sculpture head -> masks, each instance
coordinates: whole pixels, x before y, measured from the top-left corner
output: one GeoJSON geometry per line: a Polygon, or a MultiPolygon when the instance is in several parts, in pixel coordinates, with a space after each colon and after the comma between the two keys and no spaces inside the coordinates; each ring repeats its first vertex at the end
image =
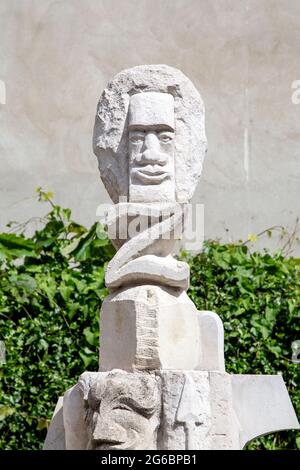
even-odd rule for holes
{"type": "Polygon", "coordinates": [[[121,72],[110,82],[99,100],[94,130],[94,151],[98,158],[101,177],[113,201],[118,204],[120,198],[132,202],[188,202],[192,196],[201,173],[203,160],[206,150],[206,139],[204,125],[204,107],[201,97],[190,81],[179,70],[163,65],[137,66],[121,72]]]}
{"type": "Polygon", "coordinates": [[[105,377],[99,377],[90,388],[88,395],[88,406],[87,419],[89,439],[88,449],[101,450],[126,449],[156,449],[156,435],[159,424],[160,406],[160,395],[158,385],[154,377],[143,374],[138,374],[116,371],[110,373],[105,377]]]}

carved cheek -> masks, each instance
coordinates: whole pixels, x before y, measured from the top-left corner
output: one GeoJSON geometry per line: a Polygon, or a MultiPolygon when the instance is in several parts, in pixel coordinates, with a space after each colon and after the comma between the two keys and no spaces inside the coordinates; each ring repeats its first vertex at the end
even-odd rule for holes
{"type": "Polygon", "coordinates": [[[164,152],[166,152],[168,155],[173,156],[174,154],[174,141],[170,141],[170,142],[165,144],[161,144],[161,146],[164,152]]]}
{"type": "Polygon", "coordinates": [[[101,414],[95,413],[97,418],[94,418],[94,426],[93,437],[94,441],[101,442],[111,441],[111,443],[121,443],[126,442],[127,437],[126,426],[126,422],[119,417],[117,412],[110,409],[106,409],[104,413],[102,409],[101,414]]]}
{"type": "Polygon", "coordinates": [[[146,428],[148,424],[148,420],[139,414],[133,411],[132,412],[128,412],[126,418],[129,433],[132,432],[135,434],[137,433],[141,435],[145,433],[146,428]]]}
{"type": "Polygon", "coordinates": [[[134,163],[134,161],[138,159],[142,152],[142,143],[137,143],[139,144],[130,144],[129,149],[129,157],[130,163],[134,163]]]}
{"type": "Polygon", "coordinates": [[[166,143],[162,143],[161,141],[160,146],[160,152],[168,156],[168,160],[170,161],[173,159],[174,151],[174,146],[173,142],[166,143]]]}

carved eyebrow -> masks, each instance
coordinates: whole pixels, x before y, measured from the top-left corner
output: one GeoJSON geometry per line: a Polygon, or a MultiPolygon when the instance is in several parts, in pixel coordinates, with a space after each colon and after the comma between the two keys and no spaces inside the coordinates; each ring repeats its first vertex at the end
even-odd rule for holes
{"type": "Polygon", "coordinates": [[[124,395],[122,395],[118,397],[117,401],[121,404],[127,405],[129,407],[134,411],[136,411],[142,415],[147,418],[151,417],[154,413],[156,408],[156,404],[152,398],[152,403],[147,403],[149,404],[139,402],[135,400],[132,396],[124,395]]]}
{"type": "Polygon", "coordinates": [[[166,124],[158,124],[160,123],[154,124],[147,124],[147,125],[140,123],[142,124],[133,124],[128,126],[129,132],[132,131],[156,131],[163,132],[161,131],[175,132],[175,130],[170,126],[166,124]]]}

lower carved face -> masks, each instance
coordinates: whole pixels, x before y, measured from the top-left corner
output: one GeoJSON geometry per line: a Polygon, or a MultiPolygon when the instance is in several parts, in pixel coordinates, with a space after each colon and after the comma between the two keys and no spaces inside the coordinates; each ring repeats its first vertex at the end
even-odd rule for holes
{"type": "Polygon", "coordinates": [[[87,414],[89,434],[89,441],[88,448],[96,450],[131,449],[155,449],[156,444],[156,431],[159,424],[160,402],[160,395],[158,392],[158,386],[154,378],[135,374],[120,373],[110,373],[107,377],[99,380],[91,387],[88,398],[88,404],[89,408],[87,414]]]}

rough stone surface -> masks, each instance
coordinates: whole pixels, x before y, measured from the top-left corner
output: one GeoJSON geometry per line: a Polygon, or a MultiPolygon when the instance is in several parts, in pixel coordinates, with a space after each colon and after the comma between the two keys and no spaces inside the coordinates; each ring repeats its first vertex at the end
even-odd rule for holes
{"type": "Polygon", "coordinates": [[[209,439],[209,431],[211,424],[211,409],[209,396],[210,392],[209,387],[209,376],[208,372],[195,372],[161,371],[162,385],[162,423],[159,435],[158,449],[171,450],[189,450],[210,448],[209,439]]]}
{"type": "Polygon", "coordinates": [[[239,441],[239,428],[240,426],[238,418],[235,414],[233,404],[233,400],[231,384],[231,377],[229,374],[217,372],[210,372],[209,375],[210,398],[212,418],[210,433],[210,448],[216,450],[226,450],[242,448],[239,441]]]}
{"type": "Polygon", "coordinates": [[[107,297],[103,302],[100,315],[100,329],[101,333],[100,350],[100,370],[107,371],[117,367],[126,370],[183,369],[225,372],[224,357],[224,336],[222,323],[220,319],[214,312],[198,311],[186,294],[178,289],[164,288],[157,286],[147,285],[123,289],[107,297]]]}
{"type": "Polygon", "coordinates": [[[89,391],[95,379],[97,379],[97,373],[89,372],[84,372],[81,376],[77,384],[76,384],[66,392],[63,398],[63,414],[65,433],[66,449],[72,450],[73,449],[83,450],[87,448],[88,442],[88,438],[87,427],[85,418],[86,412],[86,408],[85,404],[87,401],[89,391]]]}
{"type": "Polygon", "coordinates": [[[144,204],[121,203],[115,209],[110,211],[111,214],[108,219],[108,235],[114,229],[113,241],[118,250],[116,254],[106,267],[105,280],[106,286],[112,291],[127,285],[131,286],[150,283],[171,287],[187,289],[189,285],[189,267],[187,263],[174,259],[171,255],[176,239],[180,238],[184,229],[185,206],[177,204],[144,204]]]}
{"type": "Polygon", "coordinates": [[[192,371],[161,371],[163,400],[162,411],[162,424],[158,447],[162,449],[176,450],[233,449],[240,448],[239,441],[238,424],[233,409],[230,375],[225,373],[192,371]]]}
{"type": "Polygon", "coordinates": [[[87,448],[95,450],[124,449],[145,450],[156,449],[157,431],[160,421],[161,397],[159,379],[153,375],[147,374],[127,373],[123,371],[114,370],[105,375],[99,374],[89,390],[88,397],[86,419],[88,430],[89,442],[87,448]]]}
{"type": "MultiPolygon", "coordinates": [[[[143,93],[169,94],[174,101],[174,117],[171,116],[172,110],[168,101],[168,112],[157,114],[151,111],[154,105],[154,99],[150,104],[150,112],[145,107],[145,99],[140,103],[135,102],[131,105],[133,109],[132,113],[129,117],[133,119],[139,117],[140,122],[132,121],[144,132],[152,129],[152,138],[145,140],[145,149],[140,151],[143,155],[150,151],[155,157],[155,161],[150,166],[158,163],[159,155],[164,144],[159,145],[159,140],[153,131],[157,131],[156,125],[161,130],[163,124],[175,118],[175,129],[168,128],[175,132],[174,141],[169,151],[166,151],[167,156],[174,159],[175,184],[176,200],[181,203],[189,201],[193,194],[202,170],[202,164],[206,149],[206,140],[204,124],[204,107],[201,97],[188,78],[181,71],[165,65],[143,65],[122,71],[110,82],[102,94],[98,106],[94,131],[94,151],[97,156],[102,180],[113,202],[118,203],[120,197],[128,198],[130,193],[129,182],[133,183],[129,174],[129,159],[137,157],[132,145],[128,141],[128,133],[130,122],[128,118],[128,109],[130,105],[132,95],[143,93]]],[[[140,196],[138,190],[133,191],[132,200],[140,202],[149,202],[144,200],[145,190],[142,187],[140,196]]],[[[168,185],[169,190],[162,192],[157,200],[171,199],[171,189],[168,185]]],[[[150,193],[150,201],[155,203],[153,188],[156,184],[152,182],[150,190],[147,184],[147,189],[150,193]]],[[[166,101],[160,98],[164,105],[166,101]]]]}
{"type": "Polygon", "coordinates": [[[150,373],[128,373],[119,369],[108,372],[84,373],[77,384],[65,394],[63,401],[59,399],[43,449],[65,449],[72,450],[95,449],[100,450],[129,449],[199,450],[204,449],[219,450],[242,449],[246,443],[264,434],[286,429],[298,429],[299,425],[285,386],[281,376],[235,375],[220,372],[190,371],[154,371],[150,373]]]}
{"type": "Polygon", "coordinates": [[[77,384],[65,393],[64,398],[59,400],[44,446],[45,450],[65,449],[70,450],[93,450],[156,449],[157,441],[157,431],[160,422],[159,418],[161,407],[160,378],[154,375],[139,373],[129,373],[119,370],[114,370],[107,373],[96,373],[84,372],[77,384]],[[60,413],[58,421],[57,417],[57,409],[60,413]]]}
{"type": "Polygon", "coordinates": [[[199,361],[200,339],[198,313],[195,306],[185,293],[177,289],[166,288],[150,285],[125,288],[107,297],[102,304],[100,319],[101,340],[100,345],[100,370],[109,370],[117,367],[125,370],[144,369],[193,369],[197,367],[199,361]]]}

